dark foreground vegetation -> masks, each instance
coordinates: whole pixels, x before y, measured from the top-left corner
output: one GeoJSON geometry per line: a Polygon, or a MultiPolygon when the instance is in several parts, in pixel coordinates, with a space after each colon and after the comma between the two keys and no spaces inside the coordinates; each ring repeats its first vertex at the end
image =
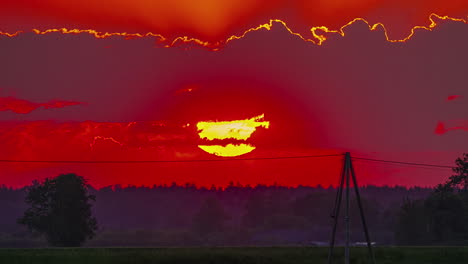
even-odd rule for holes
{"type": "MultiPolygon", "coordinates": [[[[42,247],[46,246],[71,247],[77,246],[96,247],[205,247],[221,246],[225,247],[248,246],[326,246],[330,238],[332,220],[330,216],[335,201],[336,189],[329,187],[242,186],[234,183],[226,188],[198,188],[192,184],[164,186],[140,187],[130,186],[126,188],[114,186],[97,190],[88,185],[83,177],[73,174],[66,174],[34,184],[23,189],[0,188],[0,247],[42,247]]],[[[378,246],[400,245],[421,246],[468,246],[468,159],[468,153],[457,159],[452,176],[445,182],[433,189],[425,188],[384,187],[367,186],[361,187],[362,201],[372,240],[378,246]]],[[[361,245],[364,239],[355,196],[351,196],[350,219],[350,240],[353,245],[361,245]]],[[[337,245],[344,245],[343,228],[340,224],[337,235],[337,245]]]]}
{"type": "MultiPolygon", "coordinates": [[[[72,264],[77,263],[98,264],[111,264],[142,263],[146,264],[155,263],[220,264],[255,264],[292,264],[312,263],[314,264],[327,263],[327,247],[272,247],[266,248],[252,247],[250,248],[129,248],[78,248],[72,249],[68,248],[42,249],[0,249],[0,263],[19,264],[27,264],[31,263],[40,264],[45,263],[50,264],[63,263],[72,264]]],[[[468,263],[468,247],[377,247],[375,251],[376,259],[379,264],[455,264],[468,263]]],[[[351,248],[351,263],[355,264],[362,263],[368,263],[366,248],[351,248]]],[[[343,263],[343,250],[338,247],[333,263],[343,263]]]]}
{"type": "MultiPolygon", "coordinates": [[[[337,189],[320,187],[244,186],[234,185],[224,189],[213,188],[209,189],[200,188],[190,185],[182,186],[126,187],[114,186],[90,192],[97,197],[93,207],[93,213],[99,226],[95,237],[83,245],[88,247],[176,247],[217,246],[246,246],[316,245],[321,246],[329,241],[332,222],[331,214],[337,189]]],[[[362,188],[363,201],[371,233],[371,239],[379,245],[396,245],[394,232],[398,218],[398,212],[407,197],[412,200],[426,199],[433,189],[425,188],[383,187],[368,186],[362,188]]],[[[31,234],[24,225],[18,225],[17,220],[23,216],[29,206],[24,202],[27,195],[27,189],[16,189],[0,188],[0,247],[44,247],[48,245],[46,236],[35,233],[31,234]]],[[[352,229],[352,242],[364,241],[359,215],[356,205],[353,200],[351,217],[352,229]]],[[[343,242],[344,235],[341,228],[337,236],[339,244],[343,242]]]]}

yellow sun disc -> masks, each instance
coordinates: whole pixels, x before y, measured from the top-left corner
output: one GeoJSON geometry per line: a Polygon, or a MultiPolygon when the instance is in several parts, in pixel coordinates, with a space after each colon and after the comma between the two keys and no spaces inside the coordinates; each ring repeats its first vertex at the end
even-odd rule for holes
{"type": "Polygon", "coordinates": [[[255,148],[254,146],[247,144],[241,144],[237,145],[231,144],[229,144],[225,146],[217,145],[199,145],[198,147],[206,152],[217,156],[226,157],[233,157],[243,155],[248,153],[254,150],[255,148]]]}
{"type": "Polygon", "coordinates": [[[244,120],[224,121],[217,121],[197,122],[197,130],[198,128],[200,138],[209,140],[220,139],[218,140],[228,139],[247,140],[254,131],[255,133],[257,127],[261,127],[268,128],[270,122],[266,121],[263,121],[264,116],[263,114],[249,119],[244,120]]]}

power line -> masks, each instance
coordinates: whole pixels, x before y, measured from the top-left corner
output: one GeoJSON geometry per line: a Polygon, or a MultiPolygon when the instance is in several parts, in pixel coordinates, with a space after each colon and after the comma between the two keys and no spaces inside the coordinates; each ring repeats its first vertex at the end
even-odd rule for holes
{"type": "MultiPolygon", "coordinates": [[[[218,162],[241,161],[268,160],[302,159],[333,157],[344,156],[344,154],[330,154],[328,155],[313,155],[291,156],[265,157],[240,158],[210,159],[175,160],[103,160],[99,161],[85,160],[14,160],[6,159],[0,160],[0,163],[39,163],[84,164],[133,164],[156,163],[187,163],[210,162],[218,162]]],[[[407,162],[399,161],[355,157],[351,158],[355,160],[401,165],[416,166],[422,167],[450,169],[454,167],[452,166],[422,163],[407,162]]]]}
{"type": "Polygon", "coordinates": [[[6,160],[0,160],[0,163],[50,163],[83,164],[123,164],[146,163],[183,163],[206,162],[218,162],[239,161],[262,160],[272,160],[295,159],[322,158],[323,157],[334,157],[343,156],[343,154],[332,154],[328,155],[315,155],[293,156],[265,157],[242,158],[222,159],[211,159],[179,160],[120,160],[95,161],[65,160],[6,160]]]}
{"type": "Polygon", "coordinates": [[[402,165],[418,166],[422,167],[441,168],[445,168],[443,169],[449,168],[453,168],[453,166],[444,165],[440,165],[424,163],[417,163],[409,162],[397,161],[385,160],[375,159],[365,158],[353,157],[353,159],[358,160],[386,163],[402,165]]]}

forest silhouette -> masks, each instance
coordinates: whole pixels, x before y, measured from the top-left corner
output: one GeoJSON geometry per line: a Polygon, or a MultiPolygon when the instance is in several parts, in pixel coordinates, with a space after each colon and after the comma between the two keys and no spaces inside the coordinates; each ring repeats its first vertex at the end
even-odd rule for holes
{"type": "MultiPolygon", "coordinates": [[[[125,186],[115,185],[97,189],[87,184],[83,177],[72,174],[64,175],[19,189],[15,189],[4,186],[0,187],[0,247],[31,247],[49,245],[65,245],[60,237],[51,237],[49,231],[35,221],[42,209],[33,199],[40,188],[49,188],[44,194],[51,195],[49,201],[67,204],[62,211],[50,207],[55,214],[61,217],[58,223],[64,225],[64,234],[68,234],[67,228],[83,231],[78,242],[72,245],[97,246],[241,246],[250,245],[263,246],[286,245],[327,245],[332,225],[331,217],[336,193],[336,187],[310,186],[289,187],[276,185],[245,186],[233,183],[224,188],[214,186],[210,188],[198,187],[190,183],[183,185],[125,186]],[[37,231],[34,237],[25,226],[37,231]],[[89,223],[80,229],[75,223],[89,223]],[[74,189],[70,187],[70,182],[76,182],[74,189]],[[71,199],[73,192],[81,194],[71,199]],[[85,242],[86,238],[91,238],[97,235],[94,239],[85,242]]],[[[457,159],[452,176],[447,176],[447,181],[432,188],[393,186],[360,186],[363,205],[372,241],[380,245],[462,245],[468,241],[468,229],[465,224],[468,220],[468,153],[457,159]]],[[[364,240],[356,197],[351,196],[351,242],[358,244],[364,240]]],[[[343,243],[343,230],[338,228],[337,243],[343,243]]],[[[57,219],[47,218],[52,222],[57,219]]],[[[54,225],[55,230],[61,225],[54,225]]]]}

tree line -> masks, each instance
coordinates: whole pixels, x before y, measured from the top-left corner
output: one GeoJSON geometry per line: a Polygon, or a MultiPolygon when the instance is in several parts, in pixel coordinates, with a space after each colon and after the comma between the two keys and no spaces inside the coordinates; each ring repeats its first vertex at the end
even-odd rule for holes
{"type": "MultiPolygon", "coordinates": [[[[7,216],[0,220],[0,243],[16,237],[18,246],[29,244],[20,244],[19,239],[27,240],[31,232],[40,242],[55,246],[190,246],[213,245],[273,245],[298,244],[309,245],[326,243],[329,238],[331,223],[330,215],[334,201],[336,189],[331,186],[326,188],[321,186],[311,187],[304,186],[292,187],[259,185],[254,187],[231,183],[227,188],[199,188],[192,184],[144,187],[128,186],[111,186],[97,190],[91,187],[83,177],[73,174],[66,174],[39,182],[35,181],[31,186],[22,189],[0,188],[0,212],[7,216]]],[[[468,218],[468,155],[464,154],[462,158],[457,159],[453,174],[448,181],[433,188],[373,186],[361,187],[365,212],[370,228],[372,240],[383,245],[399,244],[404,245],[467,244],[468,230],[464,224],[468,218]]],[[[351,201],[351,239],[356,242],[364,240],[356,203],[351,201]]],[[[338,230],[338,237],[343,237],[342,230],[338,230]]]]}

